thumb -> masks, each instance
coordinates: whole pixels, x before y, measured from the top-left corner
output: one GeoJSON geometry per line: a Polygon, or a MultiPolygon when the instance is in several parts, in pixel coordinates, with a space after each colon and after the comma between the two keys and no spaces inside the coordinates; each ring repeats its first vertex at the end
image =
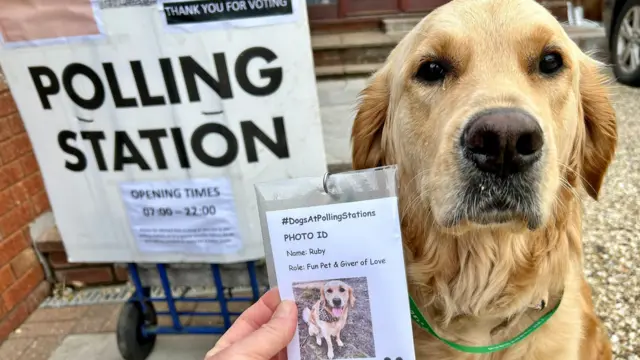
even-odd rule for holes
{"type": "Polygon", "coordinates": [[[285,300],[280,303],[270,320],[253,333],[224,350],[212,359],[255,360],[268,360],[275,356],[289,344],[293,337],[297,326],[297,309],[296,305],[293,301],[285,300]]]}

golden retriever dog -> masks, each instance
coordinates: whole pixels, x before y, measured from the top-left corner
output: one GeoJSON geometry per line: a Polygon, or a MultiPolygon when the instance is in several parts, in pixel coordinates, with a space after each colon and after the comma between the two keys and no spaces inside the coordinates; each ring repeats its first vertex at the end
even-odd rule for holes
{"type": "Polygon", "coordinates": [[[559,303],[558,311],[545,324],[517,344],[490,354],[473,354],[454,350],[414,324],[415,345],[418,359],[469,359],[604,360],[613,357],[607,335],[594,311],[590,290],[583,274],[581,226],[581,193],[597,199],[605,174],[614,155],[617,139],[616,120],[605,85],[607,77],[599,73],[599,64],[582,52],[548,10],[533,0],[454,0],[434,10],[403,38],[362,93],[352,132],[352,159],[355,170],[391,164],[398,165],[399,201],[409,292],[439,337],[469,346],[486,346],[510,340],[559,303]]]}
{"type": "Polygon", "coordinates": [[[303,310],[303,319],[308,326],[308,331],[310,336],[315,336],[317,345],[321,346],[323,337],[327,344],[327,356],[329,360],[334,358],[333,346],[331,336],[336,337],[336,342],[341,348],[344,344],[340,336],[341,331],[345,327],[347,320],[349,311],[355,304],[356,299],[353,293],[353,289],[349,285],[342,281],[336,280],[325,282],[320,290],[321,298],[313,305],[311,309],[307,308],[303,310]]]}

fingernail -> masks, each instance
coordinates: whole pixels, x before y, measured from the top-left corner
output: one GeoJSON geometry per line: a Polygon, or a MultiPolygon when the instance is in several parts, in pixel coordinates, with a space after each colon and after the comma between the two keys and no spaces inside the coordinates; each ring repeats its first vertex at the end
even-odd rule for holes
{"type": "Polygon", "coordinates": [[[276,309],[276,310],[273,316],[275,318],[285,318],[289,317],[295,303],[289,300],[285,300],[280,303],[276,309]]]}

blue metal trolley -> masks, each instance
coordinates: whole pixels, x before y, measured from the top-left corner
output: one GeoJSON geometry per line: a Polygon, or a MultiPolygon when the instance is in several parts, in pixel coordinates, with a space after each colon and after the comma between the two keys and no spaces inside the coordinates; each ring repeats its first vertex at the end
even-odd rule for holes
{"type": "Polygon", "coordinates": [[[224,286],[219,265],[215,264],[210,265],[216,292],[215,297],[187,297],[185,293],[175,296],[172,291],[165,264],[157,264],[156,266],[164,296],[153,298],[150,287],[143,286],[137,264],[128,264],[129,276],[135,288],[135,292],[123,307],[118,320],[117,331],[117,341],[120,353],[125,360],[143,360],[147,358],[153,349],[157,335],[166,334],[222,334],[231,326],[233,318],[239,316],[241,312],[233,312],[229,310],[229,303],[236,302],[246,302],[255,303],[268,288],[268,286],[261,287],[258,282],[255,262],[246,262],[251,288],[251,296],[234,296],[231,289],[224,286]],[[179,311],[176,304],[181,302],[199,303],[206,302],[218,303],[220,311],[213,312],[179,311]],[[222,317],[223,326],[186,326],[181,320],[181,316],[202,317],[222,317]],[[172,326],[160,326],[157,318],[161,316],[170,316],[172,326]],[[166,303],[168,311],[157,311],[153,304],[160,302],[166,303]]]}

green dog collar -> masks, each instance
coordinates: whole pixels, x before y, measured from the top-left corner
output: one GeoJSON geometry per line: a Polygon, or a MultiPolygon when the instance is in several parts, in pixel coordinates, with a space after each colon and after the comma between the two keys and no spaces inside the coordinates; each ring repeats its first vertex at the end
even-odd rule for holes
{"type": "Polygon", "coordinates": [[[561,299],[556,306],[532,324],[522,332],[513,338],[498,344],[486,346],[468,346],[459,344],[445,339],[436,334],[432,327],[428,323],[411,296],[409,295],[411,316],[414,321],[422,328],[445,344],[456,350],[468,353],[482,354],[485,353],[491,353],[503,350],[519,342],[531,334],[549,320],[560,306],[561,299]]]}

